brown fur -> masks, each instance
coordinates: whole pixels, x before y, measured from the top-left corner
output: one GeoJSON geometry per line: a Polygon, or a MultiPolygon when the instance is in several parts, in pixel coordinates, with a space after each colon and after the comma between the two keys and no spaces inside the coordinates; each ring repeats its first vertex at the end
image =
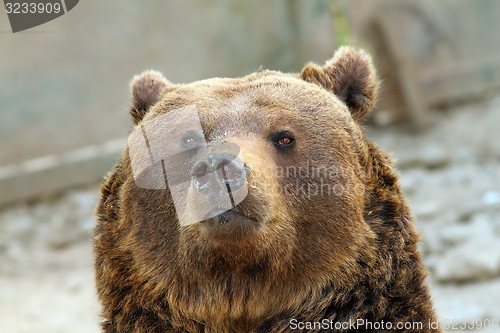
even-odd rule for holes
{"type": "MultiPolygon", "coordinates": [[[[207,141],[227,141],[237,144],[248,167],[248,196],[232,210],[245,217],[242,225],[214,225],[206,221],[183,227],[179,225],[169,190],[150,190],[138,187],[133,179],[128,148],[102,187],[102,195],[97,211],[99,222],[95,232],[95,264],[98,295],[103,306],[103,328],[106,333],[185,332],[291,332],[290,321],[313,322],[325,319],[340,323],[363,319],[373,322],[423,322],[423,332],[437,331],[428,328],[428,323],[437,321],[424,280],[426,275],[417,248],[418,237],[390,159],[362,135],[359,121],[374,106],[378,82],[368,54],[344,47],[324,67],[308,64],[299,76],[264,70],[239,79],[212,79],[174,87],[157,74],[145,73],[133,80],[131,113],[135,122],[141,124],[173,109],[195,104],[207,141]],[[273,142],[273,132],[287,130],[294,134],[295,144],[290,150],[279,151],[273,142]],[[300,190],[317,188],[326,192],[313,194],[300,190]]],[[[347,329],[343,332],[371,332],[367,328],[347,329]]],[[[307,332],[328,332],[328,329],[312,329],[307,332]]]]}
{"type": "Polygon", "coordinates": [[[369,55],[363,51],[356,51],[348,47],[342,47],[337,52],[333,58],[322,67],[320,67],[312,63],[308,64],[302,71],[301,76],[304,80],[321,85],[326,89],[332,92],[345,103],[350,110],[353,117],[356,121],[360,121],[374,106],[376,101],[376,94],[378,87],[378,81],[369,55]]]}
{"type": "Polygon", "coordinates": [[[162,94],[170,90],[171,84],[165,79],[161,73],[154,71],[147,71],[141,75],[134,77],[133,84],[131,85],[132,105],[130,109],[130,114],[135,125],[142,119],[149,108],[160,98],[162,94]]]}

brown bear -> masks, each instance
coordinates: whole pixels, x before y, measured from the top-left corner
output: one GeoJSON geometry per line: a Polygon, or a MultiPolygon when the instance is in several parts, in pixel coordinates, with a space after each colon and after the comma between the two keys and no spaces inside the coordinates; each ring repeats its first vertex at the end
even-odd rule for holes
{"type": "Polygon", "coordinates": [[[344,46],[323,67],[308,63],[299,75],[262,70],[242,78],[214,78],[183,85],[172,85],[159,72],[148,71],[133,79],[131,115],[135,125],[124,153],[102,187],[102,196],[97,208],[98,224],[95,230],[95,265],[97,289],[103,309],[102,329],[107,333],[200,332],[435,332],[440,331],[425,281],[426,273],[417,249],[418,236],[390,158],[363,136],[362,121],[376,101],[378,82],[369,54],[344,46]]]}

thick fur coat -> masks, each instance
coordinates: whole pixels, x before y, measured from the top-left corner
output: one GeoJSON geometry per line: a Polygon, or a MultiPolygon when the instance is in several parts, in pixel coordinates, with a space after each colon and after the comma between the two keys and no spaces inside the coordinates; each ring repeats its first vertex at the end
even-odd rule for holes
{"type": "MultiPolygon", "coordinates": [[[[95,268],[98,294],[102,305],[103,329],[106,333],[215,332],[290,332],[298,328],[302,332],[436,332],[428,325],[437,321],[425,282],[426,274],[417,248],[418,236],[389,157],[363,135],[361,122],[375,104],[378,82],[370,57],[365,52],[343,47],[323,66],[308,63],[299,75],[264,70],[239,79],[217,78],[181,85],[172,85],[157,72],[149,71],[133,79],[131,115],[136,129],[172,111],[195,105],[206,145],[198,149],[172,176],[198,177],[200,170],[188,170],[220,142],[228,142],[237,146],[244,164],[238,175],[245,171],[245,182],[248,192],[243,200],[228,211],[193,224],[181,225],[172,197],[172,188],[147,188],[139,186],[132,167],[130,144],[126,149],[102,187],[102,196],[97,208],[98,224],[95,230],[95,268]]],[[[200,192],[199,180],[186,183],[186,210],[193,209],[206,198],[200,192]]],[[[186,145],[198,145],[197,139],[190,137],[182,142],[186,145]]]]}

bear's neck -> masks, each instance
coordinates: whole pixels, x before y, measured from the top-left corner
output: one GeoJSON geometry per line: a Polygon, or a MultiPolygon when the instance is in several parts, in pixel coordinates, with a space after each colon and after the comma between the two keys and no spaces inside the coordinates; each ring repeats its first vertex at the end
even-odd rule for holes
{"type": "Polygon", "coordinates": [[[248,332],[250,328],[255,328],[257,332],[289,332],[292,318],[299,322],[317,322],[327,319],[329,323],[342,322],[355,322],[359,319],[375,321],[391,321],[402,320],[427,322],[428,319],[434,317],[429,301],[428,291],[424,285],[419,261],[395,255],[391,260],[374,257],[360,259],[359,263],[363,268],[358,276],[351,276],[350,284],[339,284],[334,281],[315,281],[307,283],[299,278],[291,280],[287,277],[266,280],[257,274],[229,272],[212,278],[201,275],[189,277],[185,276],[183,281],[178,281],[169,288],[168,297],[173,323],[186,324],[186,319],[194,324],[203,322],[204,332],[248,332]],[[394,308],[409,309],[408,313],[393,313],[394,308]],[[407,266],[413,266],[414,274],[408,274],[407,266]],[[407,271],[405,277],[400,274],[401,270],[407,271]],[[367,306],[376,302],[379,306],[367,306]],[[407,268],[397,268],[400,264],[407,268]]]}

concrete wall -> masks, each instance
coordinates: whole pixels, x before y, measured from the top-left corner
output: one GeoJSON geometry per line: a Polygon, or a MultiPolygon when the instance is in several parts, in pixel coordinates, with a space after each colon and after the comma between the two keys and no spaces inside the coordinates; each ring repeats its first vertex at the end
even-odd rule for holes
{"type": "Polygon", "coordinates": [[[375,57],[379,71],[384,80],[379,106],[385,112],[378,112],[378,116],[395,120],[407,119],[422,130],[428,123],[427,110],[436,106],[465,101],[482,96],[486,91],[500,88],[500,6],[500,2],[491,0],[441,0],[353,0],[348,2],[351,31],[359,43],[371,46],[371,50],[375,57]]]}

